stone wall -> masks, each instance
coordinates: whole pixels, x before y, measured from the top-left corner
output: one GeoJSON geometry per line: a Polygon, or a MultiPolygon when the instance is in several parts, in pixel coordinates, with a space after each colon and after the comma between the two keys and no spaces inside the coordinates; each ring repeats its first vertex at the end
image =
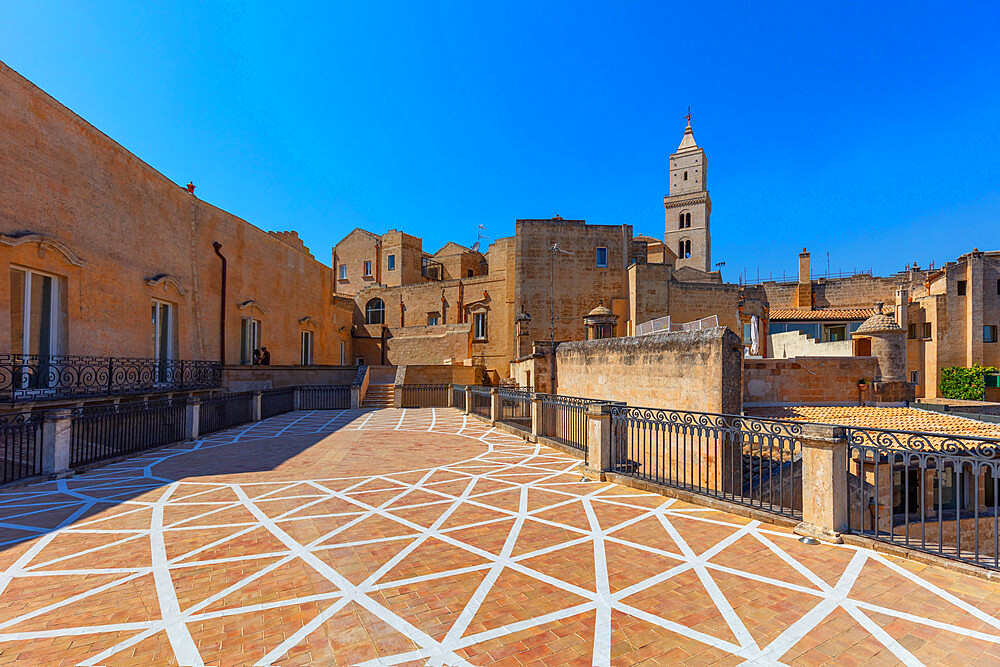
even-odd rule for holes
{"type": "Polygon", "coordinates": [[[150,312],[154,299],[174,305],[174,357],[185,359],[219,359],[220,351],[221,262],[212,247],[218,241],[228,262],[225,326],[226,362],[237,363],[240,358],[240,319],[252,317],[261,321],[262,343],[269,348],[273,364],[297,364],[300,360],[300,331],[314,331],[314,363],[339,363],[341,341],[350,357],[350,312],[330,299],[334,291],[332,269],[314,260],[303,245],[292,243],[287,234],[273,235],[206,202],[171,181],[0,62],[0,314],[0,349],[6,352],[16,347],[19,336],[11,327],[11,266],[55,276],[64,308],[58,352],[66,354],[149,357],[154,355],[150,312]]]}
{"type": "Polygon", "coordinates": [[[789,359],[743,359],[743,401],[745,406],[765,404],[859,404],[858,380],[863,378],[871,382],[877,371],[877,360],[873,357],[801,357],[789,359]]]}
{"type": "Polygon", "coordinates": [[[464,385],[481,384],[483,377],[483,368],[475,366],[455,365],[408,365],[399,367],[395,380],[396,384],[412,385],[421,384],[460,384],[464,385]]]}
{"type": "Polygon", "coordinates": [[[394,365],[413,364],[440,364],[462,362],[469,358],[471,323],[430,326],[419,326],[389,329],[386,344],[386,363],[394,365]]]}
{"type": "Polygon", "coordinates": [[[821,343],[799,331],[789,331],[767,336],[767,350],[770,357],[782,359],[787,359],[799,357],[830,357],[853,356],[852,340],[847,340],[821,343]]]}
{"type": "Polygon", "coordinates": [[[233,392],[301,385],[350,385],[354,379],[357,368],[352,366],[243,366],[224,366],[222,378],[223,387],[233,392]]]}
{"type": "Polygon", "coordinates": [[[730,329],[720,327],[693,332],[654,334],[649,336],[563,343],[556,350],[557,393],[567,395],[621,401],[634,406],[733,414],[741,413],[741,347],[739,338],[730,329]]]}

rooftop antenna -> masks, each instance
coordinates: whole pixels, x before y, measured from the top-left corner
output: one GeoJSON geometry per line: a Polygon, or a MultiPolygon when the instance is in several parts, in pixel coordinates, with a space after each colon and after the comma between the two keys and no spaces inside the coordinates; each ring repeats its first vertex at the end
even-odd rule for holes
{"type": "Polygon", "coordinates": [[[481,240],[484,239],[493,240],[492,238],[483,233],[486,229],[486,225],[482,224],[477,225],[477,229],[480,230],[477,235],[477,239],[473,245],[471,250],[478,252],[481,246],[481,240]]]}
{"type": "Polygon", "coordinates": [[[575,253],[560,248],[559,242],[553,242],[549,249],[550,251],[550,341],[554,343],[554,323],[555,319],[554,310],[554,302],[555,298],[554,287],[554,257],[558,254],[574,255],[575,253]]]}

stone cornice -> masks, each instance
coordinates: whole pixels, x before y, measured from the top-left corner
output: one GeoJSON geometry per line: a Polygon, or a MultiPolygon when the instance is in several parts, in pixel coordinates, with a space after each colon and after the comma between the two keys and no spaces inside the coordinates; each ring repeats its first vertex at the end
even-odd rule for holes
{"type": "Polygon", "coordinates": [[[258,310],[261,314],[265,314],[268,312],[260,303],[253,299],[249,299],[239,304],[239,309],[244,310],[252,313],[254,309],[258,310]]]}
{"type": "Polygon", "coordinates": [[[301,325],[306,325],[314,327],[318,327],[318,326],[314,319],[307,315],[299,319],[298,322],[301,325]]]}
{"type": "Polygon", "coordinates": [[[664,197],[664,205],[665,209],[673,209],[695,204],[706,204],[710,211],[711,205],[710,197],[707,192],[703,193],[697,193],[691,196],[683,195],[668,196],[664,197]]]}
{"type": "Polygon", "coordinates": [[[168,286],[173,287],[177,294],[181,296],[186,295],[186,290],[181,286],[179,282],[174,276],[167,274],[158,274],[158,275],[148,278],[144,281],[147,286],[152,287],[163,285],[164,289],[168,286]]]}
{"type": "Polygon", "coordinates": [[[66,261],[75,266],[81,267],[87,264],[87,261],[81,258],[66,245],[54,237],[46,234],[28,232],[23,234],[13,235],[0,234],[0,245],[11,247],[15,247],[27,243],[34,243],[38,245],[40,249],[50,249],[54,250],[62,255],[66,261]]]}

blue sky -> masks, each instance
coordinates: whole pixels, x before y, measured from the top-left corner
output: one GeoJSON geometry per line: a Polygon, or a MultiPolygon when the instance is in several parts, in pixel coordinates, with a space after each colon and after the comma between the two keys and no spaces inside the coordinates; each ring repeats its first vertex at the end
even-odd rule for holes
{"type": "Polygon", "coordinates": [[[423,237],[425,250],[434,251],[450,239],[469,246],[483,223],[492,237],[512,235],[516,218],[563,216],[605,224],[630,223],[639,232],[663,237],[668,155],[680,142],[687,105],[693,108],[695,136],[708,154],[708,182],[713,202],[713,261],[725,261],[725,279],[796,271],[797,253],[804,245],[813,253],[815,269],[858,269],[893,272],[910,262],[940,264],[974,248],[1000,249],[1000,39],[1000,4],[842,3],[505,3],[121,3],[118,7],[80,2],[5,2],[0,9],[0,58],[178,184],[194,180],[199,196],[265,229],[296,229],[319,259],[329,264],[331,245],[357,225],[378,232],[396,227],[423,237]]]}

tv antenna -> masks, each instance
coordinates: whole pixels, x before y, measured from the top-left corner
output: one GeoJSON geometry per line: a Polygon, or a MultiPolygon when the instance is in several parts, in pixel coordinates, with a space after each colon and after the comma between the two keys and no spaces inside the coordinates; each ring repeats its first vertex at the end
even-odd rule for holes
{"type": "Polygon", "coordinates": [[[550,249],[550,341],[554,343],[554,323],[555,321],[554,306],[555,295],[554,290],[554,259],[557,254],[574,255],[574,252],[562,249],[558,241],[551,244],[550,249]]]}
{"type": "Polygon", "coordinates": [[[481,240],[484,239],[493,240],[492,238],[483,233],[486,229],[486,225],[482,224],[477,225],[477,229],[480,230],[477,235],[477,239],[473,245],[472,244],[471,250],[478,252],[481,246],[481,240]]]}

